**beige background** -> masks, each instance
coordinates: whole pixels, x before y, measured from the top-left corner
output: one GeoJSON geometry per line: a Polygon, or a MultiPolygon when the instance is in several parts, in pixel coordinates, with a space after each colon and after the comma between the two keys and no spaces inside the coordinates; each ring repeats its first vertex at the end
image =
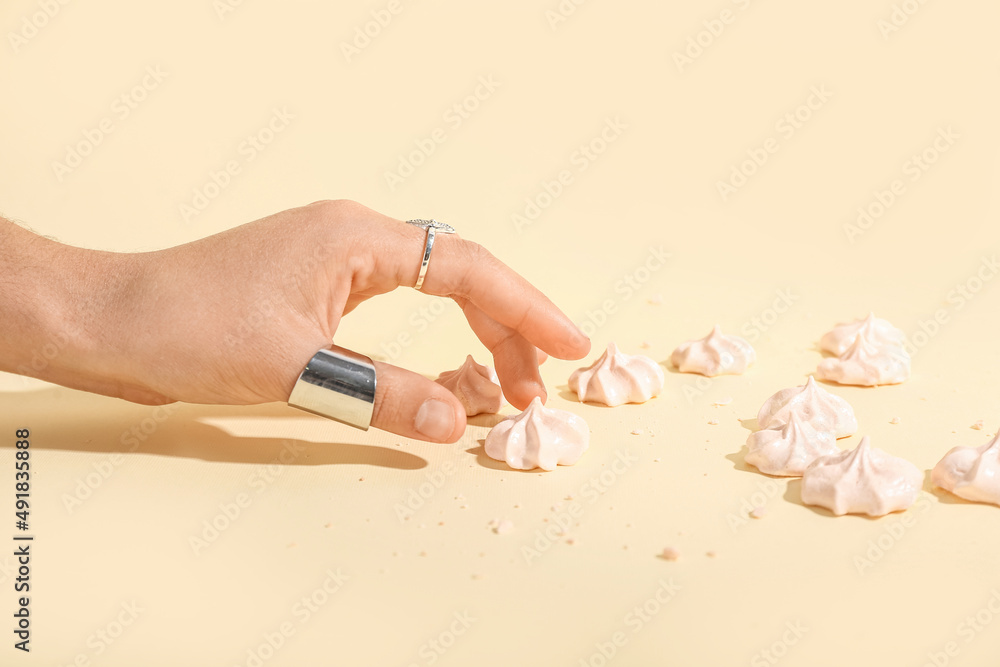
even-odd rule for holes
{"type": "MultiPolygon", "coordinates": [[[[126,251],[170,246],[321,198],[352,198],[398,218],[432,216],[453,223],[540,286],[593,334],[596,355],[610,340],[664,362],[678,342],[706,334],[713,323],[752,337],[760,361],[747,375],[709,381],[669,372],[664,395],[644,405],[609,409],[580,405],[564,392],[573,363],[553,361],[543,367],[552,405],[584,415],[593,430],[592,447],[578,465],[545,474],[513,472],[484,458],[480,444],[493,420],[481,417],[454,447],[417,443],[374,431],[364,434],[275,405],[250,408],[182,406],[169,413],[7,377],[0,400],[0,499],[12,515],[13,429],[31,428],[34,471],[33,651],[28,657],[4,645],[0,663],[15,665],[253,665],[268,636],[281,645],[262,665],[752,664],[844,665],[994,664],[1000,644],[997,562],[1000,511],[928,491],[911,512],[881,519],[835,518],[798,504],[798,485],[746,471],[740,452],[761,402],[777,389],[801,383],[821,358],[814,343],[832,324],[874,311],[906,330],[916,348],[913,379],[900,387],[832,390],[849,400],[874,444],[928,469],[953,445],[979,445],[998,428],[997,320],[1000,292],[989,263],[998,251],[998,7],[993,2],[607,2],[586,2],[552,25],[558,1],[490,4],[399,0],[390,23],[349,59],[343,50],[389,3],[244,2],[224,13],[212,1],[68,3],[49,20],[36,2],[16,0],[3,8],[0,211],[72,244],[126,251]],[[186,221],[181,211],[232,159],[240,169],[199,214],[186,221]],[[393,189],[384,177],[440,127],[435,152],[393,189]],[[896,200],[853,242],[844,229],[898,179],[896,200]],[[753,153],[769,148],[768,159],[724,202],[716,186],[753,153]],[[112,131],[68,174],[53,167],[103,121],[112,131]],[[563,190],[528,226],[513,221],[565,169],[563,190]],[[570,531],[529,562],[524,550],[572,510],[570,531]],[[421,491],[430,497],[404,521],[396,509],[421,491]],[[212,520],[226,528],[209,544],[190,545],[212,520]],[[250,161],[243,141],[257,134],[272,141],[250,161]],[[708,46],[681,68],[674,57],[699,40],[708,46]],[[515,530],[499,536],[486,527],[495,518],[510,518],[515,530]],[[294,117],[267,136],[275,108],[294,117]],[[682,550],[676,564],[655,557],[667,545],[682,550]],[[664,266],[646,265],[652,249],[672,254],[664,266]],[[591,142],[602,153],[590,162],[578,151],[591,142]],[[748,506],[762,503],[766,517],[746,520],[748,506]],[[121,95],[142,100],[123,118],[121,95]],[[913,155],[936,160],[914,173],[913,155]],[[453,105],[476,107],[457,123],[453,105]]],[[[485,354],[453,306],[404,290],[365,306],[345,321],[337,342],[431,375],[485,354]]],[[[13,558],[0,556],[0,613],[11,622],[13,558]]]]}

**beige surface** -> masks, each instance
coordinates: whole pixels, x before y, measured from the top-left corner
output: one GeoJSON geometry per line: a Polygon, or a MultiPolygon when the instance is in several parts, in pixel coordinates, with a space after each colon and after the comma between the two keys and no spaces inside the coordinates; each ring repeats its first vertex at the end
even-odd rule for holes
{"type": "MultiPolygon", "coordinates": [[[[593,430],[592,448],[577,466],[545,474],[513,472],[484,459],[480,445],[492,421],[481,418],[455,446],[437,446],[353,431],[277,406],[230,408],[182,406],[170,413],[8,378],[0,402],[0,505],[11,513],[14,428],[33,430],[34,652],[25,657],[4,646],[3,665],[253,665],[249,653],[283,628],[293,633],[264,665],[601,665],[600,646],[619,639],[612,665],[773,664],[760,652],[774,647],[782,665],[909,664],[993,665],[1000,646],[997,562],[1000,510],[928,492],[913,511],[883,519],[833,518],[797,504],[799,486],[746,471],[740,452],[760,403],[774,391],[801,382],[820,359],[815,342],[833,323],[874,311],[903,328],[918,345],[912,380],[899,387],[833,390],[850,401],[873,444],[929,469],[952,445],[979,445],[1000,425],[997,332],[1000,285],[975,283],[983,261],[998,252],[997,5],[991,1],[896,3],[916,12],[885,37],[878,26],[895,12],[892,2],[586,2],[552,29],[545,14],[560,3],[400,2],[390,24],[348,63],[340,45],[389,3],[244,2],[220,19],[212,1],[68,3],[16,52],[5,39],[0,80],[8,100],[0,109],[0,209],[45,234],[90,247],[136,250],[181,243],[314,199],[348,197],[397,217],[430,216],[453,222],[543,288],[577,321],[592,325],[596,355],[609,340],[664,362],[676,343],[707,334],[712,324],[753,336],[760,361],[747,375],[706,381],[668,372],[665,394],[645,405],[606,409],[576,404],[563,391],[572,363],[553,361],[543,367],[552,405],[584,415],[593,430]],[[114,130],[61,182],[51,165],[106,117],[114,130]],[[444,143],[393,190],[383,174],[440,128],[444,143]],[[240,171],[201,214],[186,222],[180,210],[232,159],[240,171]],[[901,195],[853,244],[843,228],[897,179],[901,195]],[[673,56],[726,8],[731,23],[681,72],[673,56]],[[716,188],[750,152],[771,151],[766,162],[724,202],[716,188]],[[520,233],[512,218],[564,171],[562,194],[520,233]],[[196,553],[189,540],[240,498],[246,505],[219,537],[196,553]],[[572,511],[571,545],[560,539],[527,563],[525,548],[572,511]],[[142,82],[148,67],[167,73],[126,118],[115,100],[142,82]],[[251,162],[242,141],[268,127],[276,108],[293,115],[251,162]],[[907,163],[949,128],[957,137],[925,172],[907,163]],[[143,610],[109,647],[95,633],[109,628],[132,602],[143,610]],[[478,89],[483,101],[459,124],[448,110],[478,89]],[[815,91],[808,117],[793,133],[781,122],[815,91]],[[603,132],[613,142],[591,163],[577,151],[603,132]],[[407,521],[396,507],[421,490],[431,497],[407,521]],[[515,530],[499,536],[486,527],[495,518],[510,518],[515,530]],[[938,310],[945,321],[931,337],[917,334],[938,310]],[[679,563],[655,557],[667,545],[682,551],[679,563]],[[762,502],[767,516],[746,521],[748,505],[762,502]],[[439,658],[428,642],[437,638],[450,646],[439,658]],[[87,499],[67,510],[66,498],[90,491],[87,499]],[[671,259],[641,268],[661,248],[671,259]],[[971,281],[971,301],[952,290],[971,281]],[[307,613],[302,597],[324,602],[307,613]]],[[[365,306],[345,321],[337,341],[431,375],[483,354],[455,308],[404,290],[365,306]]],[[[20,0],[3,5],[2,31],[20,31],[39,5],[20,0]]],[[[1,557],[0,613],[10,619],[12,556],[1,557]]]]}

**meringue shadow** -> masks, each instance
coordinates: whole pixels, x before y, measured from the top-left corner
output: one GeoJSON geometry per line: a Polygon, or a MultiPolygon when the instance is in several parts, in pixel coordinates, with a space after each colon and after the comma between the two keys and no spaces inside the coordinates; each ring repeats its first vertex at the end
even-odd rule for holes
{"type": "Polygon", "coordinates": [[[470,417],[467,417],[467,424],[469,425],[481,427],[492,428],[508,417],[506,415],[495,413],[484,413],[470,417]]]}
{"type": "Polygon", "coordinates": [[[757,418],[756,417],[749,419],[741,419],[740,423],[742,427],[752,432],[756,432],[760,429],[757,418]]]}
{"type": "Polygon", "coordinates": [[[837,517],[834,513],[824,508],[805,504],[801,498],[801,494],[802,478],[792,478],[787,485],[782,499],[807,509],[818,515],[828,517],[837,517]]]}
{"type": "Polygon", "coordinates": [[[734,469],[743,472],[754,473],[759,474],[776,479],[781,479],[762,473],[754,467],[745,462],[745,457],[748,452],[748,447],[744,444],[739,451],[725,455],[725,458],[733,463],[734,469]]]}
{"type": "Polygon", "coordinates": [[[481,467],[493,470],[510,473],[537,473],[542,471],[538,467],[531,470],[521,470],[512,468],[502,461],[498,461],[489,457],[485,451],[485,439],[478,439],[479,446],[465,450],[468,453],[475,455],[477,464],[481,467]]]}
{"type": "Polygon", "coordinates": [[[980,503],[973,501],[967,500],[933,484],[931,480],[932,470],[926,470],[922,490],[934,496],[937,500],[943,504],[964,505],[983,505],[986,503],[980,503]]]}
{"type": "Polygon", "coordinates": [[[562,385],[556,388],[559,390],[558,395],[561,398],[569,402],[600,408],[608,408],[612,407],[601,403],[589,401],[580,401],[578,395],[569,389],[568,385],[562,385]]]}

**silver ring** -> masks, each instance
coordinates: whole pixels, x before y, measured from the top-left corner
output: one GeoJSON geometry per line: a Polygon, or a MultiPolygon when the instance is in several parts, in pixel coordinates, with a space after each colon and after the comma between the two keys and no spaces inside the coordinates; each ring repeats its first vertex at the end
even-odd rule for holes
{"type": "Polygon", "coordinates": [[[288,405],[367,431],[373,416],[376,386],[376,371],[371,359],[366,356],[332,345],[318,351],[308,363],[296,382],[288,400],[288,405]]]}
{"type": "Polygon", "coordinates": [[[426,238],[423,256],[416,283],[413,289],[420,290],[423,284],[428,269],[431,252],[434,244],[436,233],[454,234],[456,231],[452,226],[432,219],[411,219],[405,223],[425,229],[427,233],[426,238]]]}

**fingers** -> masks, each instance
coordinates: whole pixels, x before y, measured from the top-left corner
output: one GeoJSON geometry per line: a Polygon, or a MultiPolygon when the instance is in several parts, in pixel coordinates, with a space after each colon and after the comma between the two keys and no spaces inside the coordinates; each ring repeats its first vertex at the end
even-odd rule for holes
{"type": "Polygon", "coordinates": [[[548,397],[539,372],[539,364],[548,356],[515,330],[498,323],[469,301],[458,300],[471,327],[481,341],[493,354],[495,367],[504,395],[513,406],[519,409],[525,409],[534,397],[540,397],[544,403],[548,397]]]}
{"type": "MultiPolygon", "coordinates": [[[[455,235],[438,233],[436,238],[422,292],[468,300],[496,322],[515,331],[536,347],[558,358],[577,359],[584,357],[590,350],[590,341],[543,293],[479,245],[462,239],[455,235]]],[[[426,231],[406,224],[409,230],[394,237],[400,241],[392,253],[397,262],[395,267],[399,284],[412,286],[417,279],[426,231]]]]}
{"type": "Polygon", "coordinates": [[[372,426],[406,437],[435,442],[448,443],[457,441],[463,434],[466,424],[465,409],[455,396],[442,386],[417,374],[395,366],[376,361],[376,394],[372,422],[372,426]]]}

